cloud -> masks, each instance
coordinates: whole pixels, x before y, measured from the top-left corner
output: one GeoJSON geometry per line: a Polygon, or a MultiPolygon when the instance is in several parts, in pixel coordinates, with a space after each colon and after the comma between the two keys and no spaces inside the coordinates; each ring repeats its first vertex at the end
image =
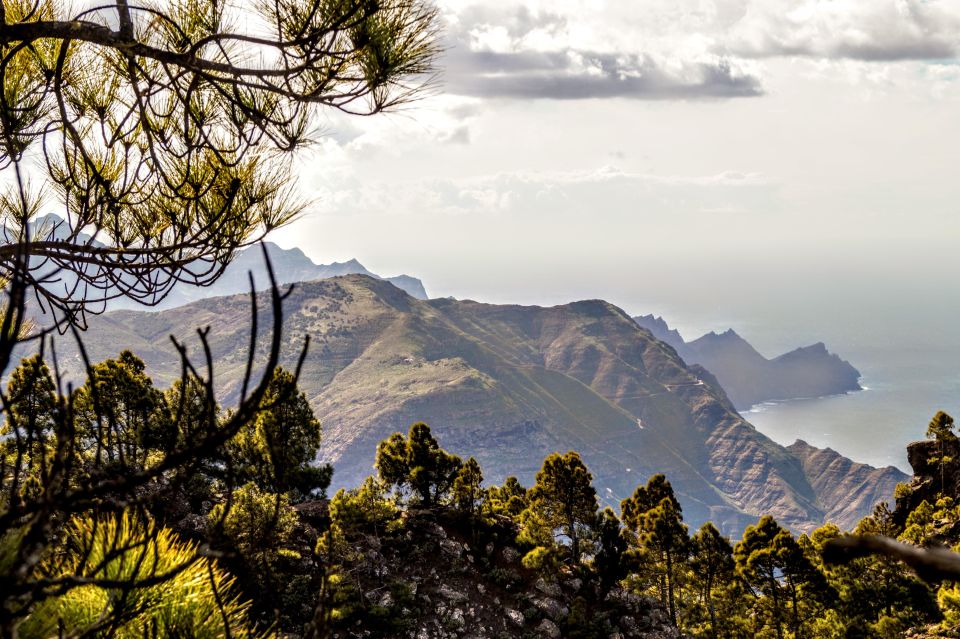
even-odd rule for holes
{"type": "Polygon", "coordinates": [[[764,94],[759,60],[778,57],[803,58],[819,61],[848,60],[878,63],[909,60],[932,61],[955,60],[960,54],[960,4],[954,0],[665,0],[649,0],[643,3],[592,3],[581,0],[486,0],[482,5],[467,1],[446,1],[448,52],[444,61],[446,89],[451,93],[486,98],[571,100],[592,98],[683,99],[748,97],[764,94]]]}
{"type": "Polygon", "coordinates": [[[728,59],[718,58],[708,61],[687,62],[674,69],[668,69],[649,55],[600,53],[584,51],[568,50],[560,52],[534,52],[500,53],[485,51],[463,53],[451,56],[446,85],[449,92],[479,97],[552,99],[567,100],[617,97],[641,99],[684,99],[744,97],[761,95],[762,91],[759,80],[743,71],[728,59]]]}
{"type": "Polygon", "coordinates": [[[686,99],[755,96],[762,93],[760,82],[741,65],[725,56],[702,51],[686,55],[675,51],[666,56],[635,46],[613,46],[603,49],[593,46],[603,40],[600,24],[589,28],[584,35],[582,25],[574,27],[575,14],[565,15],[552,11],[535,12],[525,5],[502,6],[474,5],[448,14],[448,52],[444,61],[446,88],[450,93],[487,98],[548,99],[569,100],[618,97],[640,99],[686,99]]]}
{"type": "Polygon", "coordinates": [[[623,171],[610,165],[593,170],[557,172],[510,172],[456,179],[428,179],[398,183],[359,181],[343,182],[321,194],[318,208],[327,215],[365,214],[376,210],[387,216],[402,216],[413,213],[430,216],[472,216],[535,220],[546,216],[557,221],[558,217],[583,220],[587,214],[595,223],[604,217],[626,219],[671,217],[703,214],[734,213],[748,210],[769,211],[776,208],[777,186],[760,175],[730,172],[701,176],[658,175],[623,171]]]}
{"type": "Polygon", "coordinates": [[[747,5],[743,16],[731,29],[727,44],[729,50],[738,55],[752,57],[791,56],[872,61],[925,60],[955,59],[960,51],[960,4],[941,0],[845,0],[765,1],[754,0],[747,5]]]}

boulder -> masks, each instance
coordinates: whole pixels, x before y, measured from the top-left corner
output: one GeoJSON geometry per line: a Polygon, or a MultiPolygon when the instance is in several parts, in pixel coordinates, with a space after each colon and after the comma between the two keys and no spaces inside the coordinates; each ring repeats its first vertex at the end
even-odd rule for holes
{"type": "Polygon", "coordinates": [[[523,627],[525,623],[525,619],[523,614],[519,611],[511,608],[505,608],[504,612],[508,620],[514,625],[518,627],[523,627]]]}
{"type": "Polygon", "coordinates": [[[448,584],[444,583],[438,589],[439,594],[445,599],[452,602],[464,602],[468,600],[468,596],[464,593],[455,589],[448,584]]]}
{"type": "Polygon", "coordinates": [[[552,621],[548,619],[543,619],[537,628],[537,632],[543,636],[548,637],[551,639],[558,639],[561,635],[560,628],[552,621]]]}
{"type": "Polygon", "coordinates": [[[562,592],[560,587],[555,581],[548,582],[541,577],[536,580],[535,587],[536,589],[549,597],[558,598],[562,596],[562,592]]]}
{"type": "Polygon", "coordinates": [[[546,597],[533,599],[534,606],[551,619],[555,620],[559,620],[565,617],[569,614],[569,608],[556,599],[546,597]]]}

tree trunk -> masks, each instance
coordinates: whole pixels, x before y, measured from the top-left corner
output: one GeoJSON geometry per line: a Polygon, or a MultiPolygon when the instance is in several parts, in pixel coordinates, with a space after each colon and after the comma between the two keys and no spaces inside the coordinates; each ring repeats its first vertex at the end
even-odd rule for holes
{"type": "Polygon", "coordinates": [[[798,607],[797,592],[796,587],[791,585],[792,604],[793,612],[793,619],[794,635],[795,639],[802,639],[801,622],[798,607]]]}
{"type": "Polygon", "coordinates": [[[568,522],[569,534],[571,542],[572,563],[576,564],[579,560],[580,553],[579,544],[579,540],[576,533],[574,521],[568,522]]]}
{"type": "Polygon", "coordinates": [[[667,565],[667,587],[668,607],[671,621],[675,627],[677,623],[674,596],[673,562],[673,554],[669,549],[666,553],[667,565]]]}
{"type": "Polygon", "coordinates": [[[711,625],[710,632],[711,639],[717,639],[718,636],[717,631],[717,621],[714,601],[712,597],[712,590],[713,576],[711,575],[707,577],[706,592],[706,601],[709,613],[711,625]]]}
{"type": "Polygon", "coordinates": [[[778,584],[775,576],[771,570],[769,578],[771,589],[771,597],[773,605],[773,619],[777,637],[779,639],[783,639],[783,633],[781,621],[781,605],[778,589],[778,584]]]}

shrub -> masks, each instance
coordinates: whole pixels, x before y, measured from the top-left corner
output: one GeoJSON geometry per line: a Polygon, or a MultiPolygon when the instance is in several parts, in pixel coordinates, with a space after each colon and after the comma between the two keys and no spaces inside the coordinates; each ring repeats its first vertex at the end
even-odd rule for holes
{"type": "Polygon", "coordinates": [[[42,570],[52,578],[70,576],[93,582],[42,602],[22,624],[18,633],[25,638],[79,634],[102,623],[116,624],[113,635],[119,639],[158,636],[220,639],[227,634],[242,639],[259,636],[247,618],[248,605],[232,593],[234,580],[210,559],[198,556],[196,543],[181,540],[170,530],[124,512],[119,516],[97,519],[91,517],[75,518],[68,527],[66,551],[44,565],[42,570]],[[134,584],[132,588],[112,588],[97,583],[134,584]]]}

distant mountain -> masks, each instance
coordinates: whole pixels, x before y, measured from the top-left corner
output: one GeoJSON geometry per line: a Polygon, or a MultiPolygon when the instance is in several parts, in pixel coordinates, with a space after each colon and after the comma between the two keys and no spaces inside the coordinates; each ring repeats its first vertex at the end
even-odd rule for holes
{"type": "Polygon", "coordinates": [[[828,351],[823,343],[800,348],[772,359],[767,359],[732,329],[719,333],[712,332],[688,343],[660,317],[647,315],[633,318],[637,323],[651,332],[654,336],[672,346],[686,362],[700,364],[715,374],[720,384],[736,407],[741,410],[765,401],[826,396],[860,390],[860,372],[846,361],[828,351]]]}
{"type": "MultiPolygon", "coordinates": [[[[687,522],[696,525],[709,519],[735,535],[763,512],[798,530],[809,530],[851,500],[823,483],[822,474],[835,467],[804,463],[811,456],[806,450],[799,456],[762,435],[741,417],[711,374],[700,366],[688,364],[619,309],[601,300],[583,301],[550,308],[485,304],[445,299],[418,300],[386,282],[357,274],[301,284],[285,302],[283,363],[291,366],[305,334],[313,338],[300,383],[325,428],[321,456],[335,465],[334,487],[356,485],[371,472],[377,442],[419,420],[427,421],[444,446],[460,455],[474,455],[481,462],[488,486],[513,473],[529,484],[545,456],[554,451],[579,450],[593,473],[598,492],[613,505],[656,472],[666,473],[680,496],[687,522]]],[[[248,299],[241,295],[208,299],[159,313],[115,311],[96,318],[84,339],[94,361],[113,356],[128,347],[145,359],[151,374],[161,383],[168,383],[180,373],[167,336],[171,333],[195,345],[194,328],[214,324],[210,344],[216,367],[216,383],[228,405],[242,382],[249,317],[248,299]]],[[[890,495],[898,478],[883,473],[875,475],[875,494],[890,495]]],[[[79,358],[61,346],[61,366],[80,378],[79,358]]],[[[863,503],[850,516],[866,514],[872,505],[863,503]]]]}
{"type": "MultiPolygon", "coordinates": [[[[202,299],[219,296],[249,293],[249,274],[253,273],[256,290],[267,290],[269,281],[261,247],[256,245],[237,251],[222,275],[211,286],[199,287],[183,283],[174,287],[168,296],[157,306],[146,307],[126,298],[113,299],[107,307],[111,310],[161,310],[173,308],[202,299]]],[[[428,296],[421,280],[408,275],[383,277],[368,270],[356,258],[342,263],[316,264],[298,248],[284,249],[271,242],[264,242],[279,284],[288,284],[354,274],[360,274],[389,282],[417,299],[426,300],[428,296]]],[[[57,240],[65,238],[69,233],[69,227],[60,216],[51,213],[36,217],[30,224],[31,236],[35,239],[57,240]]],[[[63,289],[68,290],[74,280],[70,273],[58,272],[57,276],[62,282],[63,289]]],[[[89,242],[93,246],[105,246],[86,234],[79,234],[78,241],[89,242]]]]}
{"type": "MultiPolygon", "coordinates": [[[[355,259],[343,263],[317,264],[310,260],[300,248],[284,249],[273,243],[265,242],[266,246],[278,283],[285,284],[316,280],[345,275],[358,274],[389,282],[417,299],[429,299],[422,282],[418,279],[407,275],[384,277],[371,272],[355,259]]],[[[208,287],[178,285],[164,301],[152,310],[170,309],[201,299],[249,292],[249,272],[253,273],[257,290],[266,290],[269,281],[261,248],[256,245],[237,251],[232,261],[218,280],[208,287]]],[[[115,304],[112,308],[140,309],[144,308],[129,302],[115,304]]]]}

